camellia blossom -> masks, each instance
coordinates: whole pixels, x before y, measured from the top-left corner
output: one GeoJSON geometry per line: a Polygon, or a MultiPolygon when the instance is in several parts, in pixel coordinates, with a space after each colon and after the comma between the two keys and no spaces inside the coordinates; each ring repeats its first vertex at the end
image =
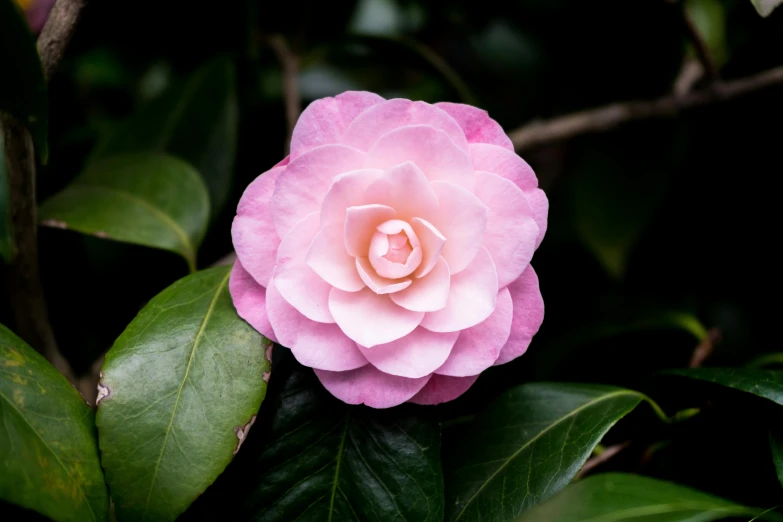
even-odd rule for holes
{"type": "Polygon", "coordinates": [[[290,349],[299,363],[313,368],[324,387],[343,402],[385,408],[407,402],[433,404],[449,401],[463,394],[486,368],[513,360],[524,353],[543,320],[544,308],[537,277],[529,263],[546,230],[548,202],[530,166],[515,154],[511,141],[486,112],[466,105],[448,103],[430,104],[400,99],[386,100],[369,92],[348,92],[311,103],[300,117],[292,135],[290,156],[249,184],[239,203],[231,234],[238,258],[231,275],[230,291],[239,315],[265,336],[290,349]]]}

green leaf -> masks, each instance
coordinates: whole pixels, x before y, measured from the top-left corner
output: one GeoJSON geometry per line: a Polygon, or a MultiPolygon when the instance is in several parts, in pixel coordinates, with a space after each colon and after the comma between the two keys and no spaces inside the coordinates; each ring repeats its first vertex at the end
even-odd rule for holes
{"type": "MultiPolygon", "coordinates": [[[[726,15],[724,5],[720,0],[686,0],[684,6],[688,17],[693,23],[696,29],[703,39],[709,53],[717,67],[721,67],[727,60],[728,52],[726,29],[726,15]]],[[[696,50],[689,43],[689,55],[696,60],[696,50]]]]}
{"type": "Polygon", "coordinates": [[[10,213],[9,200],[10,196],[6,168],[6,164],[2,129],[0,129],[0,255],[6,262],[10,262],[14,256],[15,248],[12,235],[10,213]]]}
{"type": "Polygon", "coordinates": [[[104,521],[108,519],[108,495],[100,464],[93,423],[93,412],[73,386],[41,356],[4,326],[0,325],[0,423],[3,427],[0,431],[0,499],[37,511],[51,518],[62,521],[104,521]]]}
{"type": "Polygon", "coordinates": [[[143,107],[133,115],[101,144],[93,155],[93,159],[128,152],[152,151],[165,152],[181,158],[193,165],[203,178],[208,188],[214,209],[213,216],[225,204],[231,186],[238,134],[238,105],[233,64],[228,59],[218,58],[208,63],[200,69],[183,85],[171,88],[162,96],[143,107]]]}
{"type": "Polygon", "coordinates": [[[783,432],[779,429],[775,429],[770,432],[770,447],[779,482],[783,485],[783,432]]]}
{"type": "Polygon", "coordinates": [[[666,370],[665,374],[674,375],[691,379],[713,383],[765,398],[783,406],[783,372],[745,368],[693,368],[691,369],[684,369],[666,370]]]}
{"type": "MultiPolygon", "coordinates": [[[[676,484],[631,474],[608,473],[592,476],[573,484],[549,501],[534,508],[517,518],[516,522],[631,522],[706,522],[722,520],[732,516],[757,516],[764,510],[742,506],[714,496],[676,484]]],[[[776,514],[768,513],[760,518],[768,520],[779,520],[776,514]]]]}
{"type": "Polygon", "coordinates": [[[446,519],[452,521],[462,520],[503,521],[509,520],[528,508],[545,500],[567,485],[576,474],[609,428],[647,398],[639,392],[610,386],[548,383],[532,383],[514,388],[501,395],[471,423],[448,462],[451,466],[446,475],[446,519]]]}
{"type": "Polygon", "coordinates": [[[265,394],[270,368],[271,343],[238,317],[227,288],[231,267],[223,266],[199,272],[178,281],[151,300],[117,340],[105,358],[99,390],[97,422],[103,464],[119,520],[174,520],[215,480],[236,453],[256,418],[256,414],[265,394]]]}
{"type": "Polygon", "coordinates": [[[34,38],[23,15],[12,0],[0,0],[0,68],[3,72],[3,79],[0,83],[0,112],[11,114],[27,127],[35,144],[38,155],[45,164],[48,155],[47,146],[47,102],[46,83],[34,38]]]}
{"type": "MultiPolygon", "coordinates": [[[[439,522],[443,520],[443,482],[440,464],[440,429],[429,408],[408,405],[387,410],[374,410],[361,406],[348,406],[329,395],[308,368],[303,368],[292,361],[277,362],[272,384],[278,392],[271,395],[261,410],[261,429],[252,434],[247,453],[232,466],[208,494],[220,515],[230,508],[225,504],[241,504],[239,512],[230,519],[272,522],[340,521],[385,522],[389,520],[415,522],[439,522]],[[286,362],[294,367],[291,372],[285,370],[286,362]],[[237,495],[246,500],[236,500],[237,495]]],[[[195,504],[192,520],[204,520],[204,508],[195,504]]]]}
{"type": "Polygon", "coordinates": [[[157,153],[139,153],[112,157],[93,163],[65,189],[48,200],[40,207],[39,214],[44,225],[70,229],[100,237],[172,251],[185,257],[192,272],[196,265],[196,251],[205,233],[209,215],[209,197],[203,183],[195,170],[183,160],[157,153]]]}
{"type": "Polygon", "coordinates": [[[758,12],[762,17],[766,17],[770,15],[783,1],[783,0],[751,0],[751,2],[758,12]]]}

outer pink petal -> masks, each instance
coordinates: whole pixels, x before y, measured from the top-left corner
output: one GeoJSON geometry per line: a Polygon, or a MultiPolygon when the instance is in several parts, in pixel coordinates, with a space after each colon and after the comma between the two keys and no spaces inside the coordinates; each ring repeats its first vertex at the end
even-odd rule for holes
{"type": "Polygon", "coordinates": [[[423,388],[431,376],[414,379],[399,377],[384,373],[369,364],[357,370],[340,372],[315,370],[316,375],[327,390],[340,400],[349,404],[364,404],[373,408],[387,408],[395,406],[407,401],[423,388]]]}
{"type": "Polygon", "coordinates": [[[398,305],[409,310],[421,312],[433,312],[445,308],[448,300],[451,279],[448,264],[441,256],[430,273],[419,279],[415,279],[409,287],[390,295],[391,299],[398,305]]]}
{"type": "Polygon", "coordinates": [[[292,160],[278,176],[272,200],[272,208],[275,227],[279,237],[283,238],[292,227],[305,216],[313,212],[320,212],[321,204],[335,177],[346,172],[361,168],[364,160],[364,152],[341,145],[324,145],[308,151],[292,160]]]}
{"type": "Polygon", "coordinates": [[[432,185],[439,199],[441,212],[433,223],[446,239],[441,255],[446,259],[452,274],[457,274],[466,268],[472,261],[480,249],[488,218],[488,210],[485,204],[472,193],[458,186],[444,182],[436,182],[432,185]]]}
{"type": "Polygon", "coordinates": [[[438,199],[427,178],[421,170],[412,162],[406,162],[395,166],[384,172],[367,190],[365,196],[369,202],[386,205],[394,208],[397,212],[399,218],[409,220],[415,217],[430,219],[438,213],[439,205],[438,199]]]}
{"type": "Polygon", "coordinates": [[[276,233],[270,204],[277,176],[286,167],[276,167],[257,177],[246,189],[238,205],[237,213],[232,225],[232,240],[237,256],[244,264],[245,269],[263,286],[267,284],[272,275],[276,262],[276,254],[281,240],[276,233]]]}
{"type": "Polygon", "coordinates": [[[531,265],[523,273],[520,278],[508,286],[513,305],[513,317],[510,336],[506,344],[502,349],[495,365],[506,363],[525,353],[533,337],[539,329],[544,317],[544,304],[540,291],[538,278],[531,265]]]}
{"type": "Polygon", "coordinates": [[[457,398],[467,391],[474,383],[477,379],[478,375],[466,377],[453,377],[434,374],[426,385],[415,395],[407,402],[423,405],[434,405],[450,401],[457,398]]]}
{"type": "Polygon", "coordinates": [[[539,230],[533,215],[533,211],[526,196],[514,183],[495,174],[486,172],[477,172],[476,196],[489,208],[487,226],[483,239],[483,244],[491,255],[497,269],[499,287],[503,288],[519,277],[523,270],[529,265],[534,253],[539,230]]]}
{"type": "Polygon", "coordinates": [[[434,105],[446,112],[459,123],[469,143],[486,143],[495,145],[514,151],[513,144],[500,125],[496,121],[492,119],[486,111],[469,105],[445,102],[441,102],[434,105]]]}
{"type": "Polygon", "coordinates": [[[404,99],[392,99],[374,106],[365,111],[353,121],[344,134],[343,142],[348,145],[366,151],[383,135],[397,128],[414,125],[425,125],[445,132],[457,146],[463,150],[467,151],[468,145],[465,135],[458,122],[441,109],[437,107],[424,102],[414,102],[404,99]]]}
{"type": "Polygon", "coordinates": [[[365,167],[385,169],[410,161],[414,162],[430,181],[443,180],[473,190],[475,179],[472,163],[467,153],[452,141],[446,132],[424,125],[413,125],[399,128],[389,132],[381,137],[368,152],[365,161],[365,167]]]}
{"type": "Polygon", "coordinates": [[[419,327],[406,336],[393,342],[369,348],[360,347],[363,354],[371,364],[383,372],[401,377],[418,378],[426,376],[432,373],[446,361],[459,335],[459,332],[443,333],[436,333],[419,327]]]}
{"type": "Polygon", "coordinates": [[[318,233],[309,248],[306,259],[307,265],[311,268],[325,281],[330,285],[350,292],[357,291],[365,286],[355,266],[355,258],[349,255],[346,251],[343,240],[344,234],[343,226],[339,223],[324,227],[318,233]]]}
{"type": "Polygon", "coordinates": [[[232,270],[229,281],[229,291],[238,314],[242,318],[263,335],[274,342],[278,342],[268,318],[266,307],[266,289],[256,282],[252,276],[245,270],[238,259],[232,270]]]}
{"type": "Polygon", "coordinates": [[[347,210],[344,228],[344,242],[345,248],[349,255],[356,257],[365,257],[368,255],[371,238],[375,234],[377,226],[388,220],[393,219],[396,215],[396,211],[392,208],[388,206],[375,204],[351,207],[347,210]]]}
{"type": "Polygon", "coordinates": [[[494,364],[508,339],[511,331],[513,307],[509,289],[505,288],[499,292],[496,306],[494,311],[487,319],[475,326],[461,331],[458,339],[447,361],[434,372],[438,374],[459,377],[477,375],[494,364]]]}
{"type": "Polygon", "coordinates": [[[286,302],[276,289],[276,278],[273,279],[267,289],[267,313],[279,343],[289,348],[300,363],[310,367],[334,371],[347,371],[364,366],[368,363],[355,343],[345,336],[337,325],[320,323],[309,320],[286,302]]]}
{"type": "Polygon", "coordinates": [[[332,98],[325,98],[314,101],[301,113],[293,132],[291,142],[291,157],[295,158],[321,145],[341,143],[343,134],[347,127],[361,112],[374,105],[381,103],[385,100],[374,93],[356,91],[349,91],[332,98]]]}
{"type": "Polygon", "coordinates": [[[368,288],[353,293],[345,292],[335,288],[331,290],[329,298],[329,308],[335,320],[345,334],[359,344],[368,348],[400,339],[414,330],[422,320],[424,313],[410,311],[398,306],[392,302],[388,295],[378,295],[368,288]]]}
{"type": "Polygon", "coordinates": [[[526,193],[529,203],[533,211],[533,216],[539,228],[539,232],[537,237],[535,246],[538,247],[543,239],[547,229],[548,211],[548,200],[544,192],[540,189],[534,189],[526,193]]]}
{"type": "Polygon", "coordinates": [[[275,275],[277,289],[287,302],[311,320],[326,323],[334,323],[328,308],[328,297],[331,286],[320,277],[304,262],[311,242],[318,231],[319,217],[317,213],[312,213],[296,224],[283,239],[278,250],[277,263],[275,275]]]}
{"type": "Polygon", "coordinates": [[[431,271],[440,258],[446,239],[439,230],[429,222],[423,219],[416,217],[411,220],[411,226],[418,238],[423,252],[421,264],[414,274],[417,277],[423,277],[431,271]]]}
{"type": "Polygon", "coordinates": [[[482,247],[470,266],[464,271],[459,274],[452,276],[449,297],[445,308],[438,311],[427,313],[420,325],[432,331],[445,332],[463,330],[476,325],[485,320],[494,311],[498,294],[497,275],[493,262],[486,248],[482,247]]]}
{"type": "Polygon", "coordinates": [[[526,193],[530,190],[538,187],[538,181],[532,168],[520,157],[516,153],[495,145],[476,143],[469,146],[474,169],[482,171],[492,172],[513,182],[526,193]]]}
{"type": "Polygon", "coordinates": [[[344,223],[347,209],[352,206],[359,206],[378,202],[368,201],[365,195],[366,189],[384,172],[378,169],[361,169],[342,174],[336,177],[323,201],[321,209],[321,227],[336,223],[344,223]]]}

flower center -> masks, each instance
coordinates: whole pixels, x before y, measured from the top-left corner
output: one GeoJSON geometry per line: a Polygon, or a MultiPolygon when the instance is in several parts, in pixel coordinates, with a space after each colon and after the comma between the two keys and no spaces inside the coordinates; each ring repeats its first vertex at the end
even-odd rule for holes
{"type": "Polygon", "coordinates": [[[389,220],[378,226],[371,239],[369,255],[369,260],[379,276],[390,279],[398,279],[411,274],[419,265],[422,259],[422,251],[419,240],[412,228],[407,222],[400,220],[389,220]]]}

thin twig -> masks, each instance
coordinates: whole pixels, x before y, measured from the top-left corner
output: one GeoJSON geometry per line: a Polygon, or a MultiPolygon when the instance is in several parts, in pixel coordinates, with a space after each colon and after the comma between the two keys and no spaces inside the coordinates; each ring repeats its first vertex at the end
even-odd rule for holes
{"type": "Polygon", "coordinates": [[[588,460],[577,474],[576,477],[580,478],[582,477],[596,467],[604,464],[620,452],[628,447],[632,443],[629,441],[623,443],[607,447],[604,451],[596,455],[588,460]]]}
{"type": "MultiPolygon", "coordinates": [[[[4,116],[2,120],[6,157],[8,163],[9,201],[13,239],[17,250],[8,270],[9,290],[12,300],[17,333],[31,345],[42,352],[47,359],[72,382],[76,382],[73,372],[68,362],[58,349],[48,315],[45,297],[40,280],[37,235],[36,181],[34,148],[28,129],[12,116],[4,116]]],[[[38,48],[45,77],[50,78],[60,61],[86,0],[58,0],[52,10],[38,40],[38,48]]]]}
{"type": "Polygon", "coordinates": [[[282,68],[282,83],[287,125],[287,135],[285,149],[285,153],[288,154],[290,147],[290,143],[293,130],[301,112],[301,100],[299,92],[298,78],[299,70],[299,57],[293,52],[285,39],[282,35],[276,34],[267,37],[268,43],[275,53],[282,68]]]}
{"type": "Polygon", "coordinates": [[[681,95],[668,95],[655,100],[643,101],[620,102],[597,108],[578,112],[544,121],[535,121],[510,132],[509,135],[517,151],[525,150],[581,135],[595,132],[611,130],[621,125],[632,121],[675,116],[685,110],[736,97],[773,86],[783,84],[783,65],[745,78],[724,82],[719,82],[704,89],[681,95]]]}
{"type": "Polygon", "coordinates": [[[716,344],[720,342],[721,338],[721,332],[716,328],[711,328],[706,337],[694,350],[689,365],[690,368],[696,368],[701,367],[704,362],[712,353],[716,344]]]}

